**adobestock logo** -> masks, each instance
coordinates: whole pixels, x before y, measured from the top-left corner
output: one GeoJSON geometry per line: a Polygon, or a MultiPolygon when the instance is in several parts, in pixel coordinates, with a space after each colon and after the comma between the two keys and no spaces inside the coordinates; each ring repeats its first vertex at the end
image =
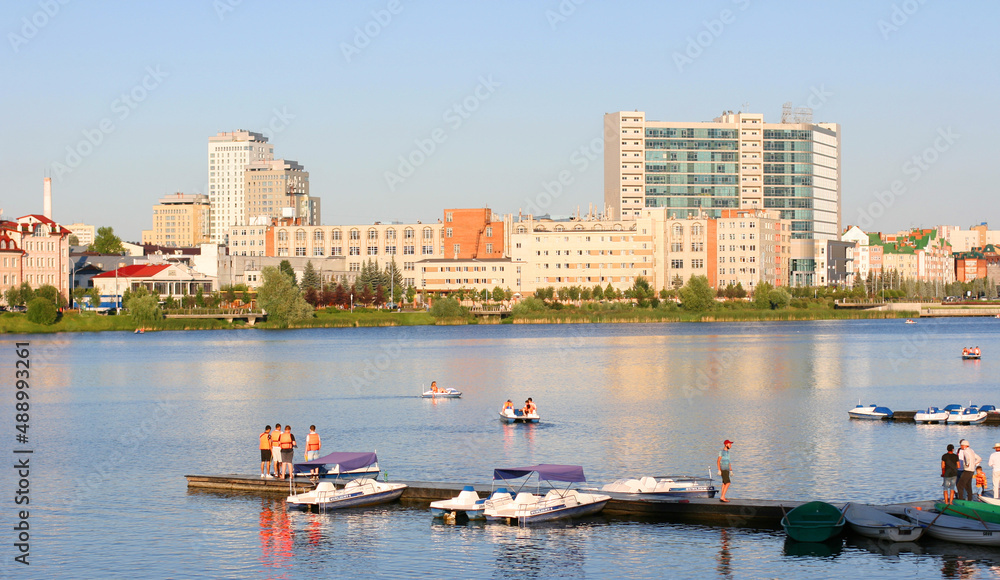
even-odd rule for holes
{"type": "Polygon", "coordinates": [[[40,9],[28,17],[21,18],[21,26],[17,31],[21,34],[15,33],[8,33],[8,39],[14,52],[18,53],[21,47],[37,36],[41,30],[47,26],[61,11],[61,7],[69,3],[70,0],[42,0],[37,4],[40,9]]]}
{"type": "Polygon", "coordinates": [[[361,54],[362,50],[369,46],[374,38],[378,37],[381,33],[393,21],[393,17],[401,13],[404,9],[399,0],[390,0],[384,9],[373,11],[369,14],[373,17],[362,27],[355,27],[355,34],[352,43],[341,42],[340,48],[346,62],[350,63],[353,57],[361,54]]]}

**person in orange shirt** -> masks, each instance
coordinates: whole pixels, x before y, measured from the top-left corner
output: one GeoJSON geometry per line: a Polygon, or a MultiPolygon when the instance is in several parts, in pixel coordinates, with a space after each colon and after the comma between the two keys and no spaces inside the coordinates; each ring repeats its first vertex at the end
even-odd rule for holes
{"type": "Polygon", "coordinates": [[[270,466],[272,455],[271,426],[267,425],[264,430],[259,436],[259,445],[261,461],[261,478],[273,478],[270,474],[270,466]]]}
{"type": "Polygon", "coordinates": [[[279,438],[279,445],[281,449],[281,474],[278,479],[283,479],[294,476],[292,468],[294,449],[297,445],[293,433],[292,435],[290,425],[285,425],[285,429],[279,438]]]}
{"type": "Polygon", "coordinates": [[[977,466],[975,474],[975,485],[977,489],[977,494],[982,495],[985,491],[987,486],[987,482],[985,474],[981,466],[977,466]]]}
{"type": "MultiPolygon", "coordinates": [[[[315,425],[310,425],[310,431],[306,439],[306,448],[305,459],[307,462],[318,458],[321,447],[321,441],[316,429],[315,425]]],[[[318,466],[310,472],[312,478],[318,478],[318,466]]]]}

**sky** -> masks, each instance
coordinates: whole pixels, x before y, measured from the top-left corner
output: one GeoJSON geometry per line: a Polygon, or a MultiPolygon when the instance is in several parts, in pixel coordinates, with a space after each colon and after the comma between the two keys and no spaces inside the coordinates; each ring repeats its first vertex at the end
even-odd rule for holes
{"type": "Polygon", "coordinates": [[[967,227],[987,220],[1000,229],[1000,204],[991,174],[998,157],[1000,74],[1000,37],[995,32],[1000,2],[948,3],[935,0],[880,0],[800,3],[723,0],[700,2],[603,2],[587,0],[485,2],[189,0],[166,2],[83,2],[72,0],[10,0],[0,3],[0,112],[0,205],[6,218],[42,212],[42,178],[52,176],[54,220],[112,226],[123,239],[137,241],[152,224],[151,206],[165,194],[207,192],[207,139],[218,132],[246,129],[268,134],[278,158],[296,159],[310,172],[311,194],[321,197],[323,224],[435,220],[445,207],[488,207],[501,214],[536,207],[557,216],[603,205],[602,114],[634,109],[657,121],[710,121],[725,110],[763,113],[767,122],[779,122],[783,102],[814,109],[813,119],[842,125],[842,222],[882,231],[947,224],[967,227]],[[560,190],[552,183],[569,170],[571,182],[560,190]]]}

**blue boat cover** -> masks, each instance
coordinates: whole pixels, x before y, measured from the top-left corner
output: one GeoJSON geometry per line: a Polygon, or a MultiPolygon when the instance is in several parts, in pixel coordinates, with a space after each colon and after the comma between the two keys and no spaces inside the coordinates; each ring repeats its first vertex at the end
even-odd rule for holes
{"type": "Polygon", "coordinates": [[[378,462],[376,453],[372,452],[334,452],[327,455],[308,462],[296,463],[294,465],[295,472],[299,472],[308,471],[312,468],[319,467],[326,465],[339,465],[341,471],[348,471],[358,469],[369,466],[378,462]]]}
{"type": "Polygon", "coordinates": [[[582,466],[572,465],[540,464],[538,465],[514,468],[499,469],[495,469],[493,479],[515,479],[529,475],[533,472],[537,472],[540,479],[552,481],[575,482],[586,482],[582,466]]]}
{"type": "Polygon", "coordinates": [[[882,413],[884,413],[892,417],[893,413],[889,408],[885,407],[875,407],[875,412],[882,413]]]}

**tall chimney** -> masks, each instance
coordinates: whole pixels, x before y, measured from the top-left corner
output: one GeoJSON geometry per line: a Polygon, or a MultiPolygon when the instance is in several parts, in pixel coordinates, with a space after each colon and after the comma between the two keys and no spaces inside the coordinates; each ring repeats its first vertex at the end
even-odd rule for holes
{"type": "Polygon", "coordinates": [[[47,219],[52,219],[52,209],[51,186],[51,177],[45,177],[43,183],[43,214],[47,219]]]}

